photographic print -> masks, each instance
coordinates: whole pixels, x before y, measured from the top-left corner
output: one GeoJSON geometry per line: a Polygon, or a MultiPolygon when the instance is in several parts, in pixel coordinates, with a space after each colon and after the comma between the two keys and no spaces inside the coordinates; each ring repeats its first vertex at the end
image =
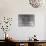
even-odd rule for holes
{"type": "Polygon", "coordinates": [[[18,17],[18,25],[21,26],[34,26],[35,22],[35,16],[31,14],[32,15],[26,14],[19,14],[18,17]]]}

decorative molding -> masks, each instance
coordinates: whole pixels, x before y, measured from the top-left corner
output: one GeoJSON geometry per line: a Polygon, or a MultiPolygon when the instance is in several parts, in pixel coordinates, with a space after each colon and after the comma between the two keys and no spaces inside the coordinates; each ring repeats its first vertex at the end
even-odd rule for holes
{"type": "Polygon", "coordinates": [[[43,3],[43,0],[29,0],[30,5],[35,8],[36,8],[40,7],[43,3]]]}

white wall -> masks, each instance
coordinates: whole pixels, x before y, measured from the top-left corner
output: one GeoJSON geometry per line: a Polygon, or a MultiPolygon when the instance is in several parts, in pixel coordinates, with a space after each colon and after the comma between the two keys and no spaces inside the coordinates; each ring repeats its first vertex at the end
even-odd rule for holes
{"type": "MultiPolygon", "coordinates": [[[[13,17],[12,27],[11,27],[11,30],[8,32],[13,35],[13,37],[16,37],[17,40],[27,40],[29,37],[32,37],[35,34],[37,35],[37,37],[39,40],[44,40],[45,39],[45,34],[46,34],[45,32],[45,28],[44,28],[45,27],[45,21],[44,20],[45,20],[45,16],[44,15],[46,15],[45,12],[46,12],[46,8],[43,7],[40,7],[40,8],[34,8],[30,6],[29,1],[28,0],[0,0],[0,16],[4,17],[3,16],[6,16],[7,17],[8,16],[8,17],[13,17]],[[20,27],[18,26],[18,14],[34,14],[35,15],[35,26],[34,27],[20,27]],[[45,33],[45,34],[44,33],[45,33]]],[[[0,39],[2,39],[2,35],[0,39]]],[[[1,33],[0,33],[1,34],[1,33]]]]}

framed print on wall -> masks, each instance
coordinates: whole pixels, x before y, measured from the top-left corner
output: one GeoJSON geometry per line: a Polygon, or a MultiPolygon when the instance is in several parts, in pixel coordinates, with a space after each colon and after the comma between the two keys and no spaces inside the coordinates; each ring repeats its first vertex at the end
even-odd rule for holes
{"type": "Polygon", "coordinates": [[[18,17],[18,25],[21,26],[34,26],[35,24],[35,16],[32,14],[19,14],[18,17]]]}

